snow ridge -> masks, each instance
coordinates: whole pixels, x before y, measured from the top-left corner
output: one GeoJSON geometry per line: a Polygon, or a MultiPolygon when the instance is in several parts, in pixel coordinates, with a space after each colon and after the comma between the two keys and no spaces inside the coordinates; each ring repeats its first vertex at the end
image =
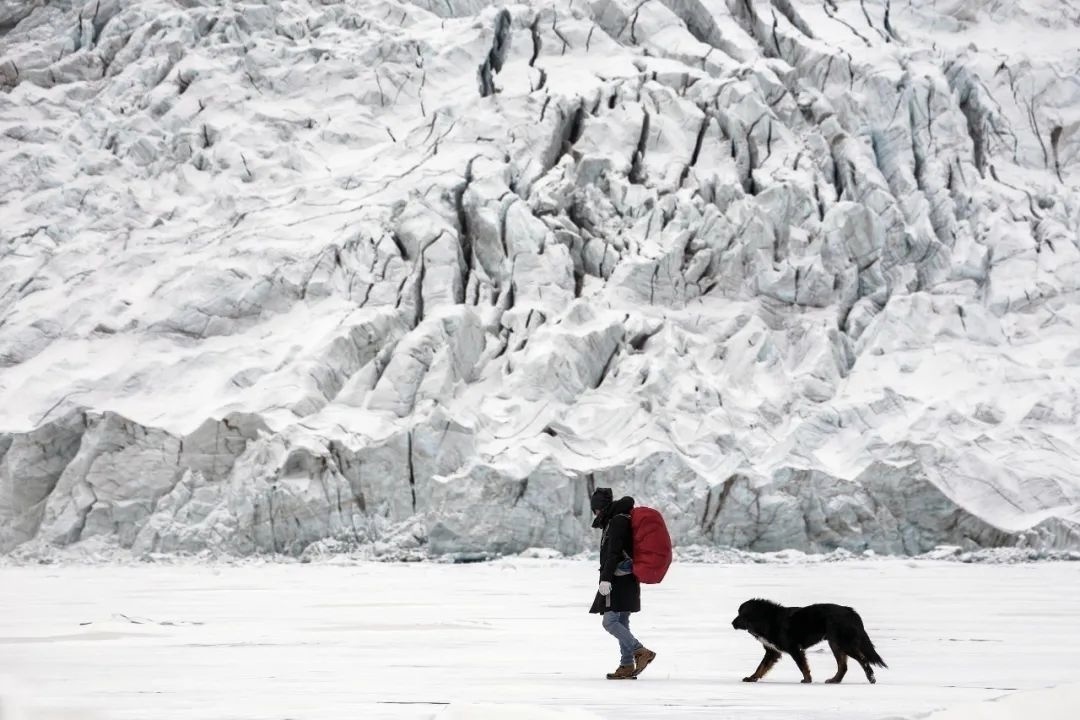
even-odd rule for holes
{"type": "Polygon", "coordinates": [[[503,5],[477,0],[271,0],[259,4],[202,0],[0,1],[0,185],[0,552],[101,539],[139,553],[302,553],[315,543],[393,553],[514,553],[537,546],[575,554],[589,543],[587,493],[607,484],[665,512],[677,543],[767,551],[925,553],[941,544],[1057,551],[1080,549],[1080,352],[1076,349],[1080,255],[1080,16],[1069,3],[759,0],[551,0],[503,5]]]}

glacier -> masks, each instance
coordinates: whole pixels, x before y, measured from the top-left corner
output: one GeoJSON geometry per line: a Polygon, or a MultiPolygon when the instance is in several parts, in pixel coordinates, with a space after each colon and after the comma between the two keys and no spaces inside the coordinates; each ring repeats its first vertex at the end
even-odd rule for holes
{"type": "Polygon", "coordinates": [[[146,553],[306,554],[364,548],[375,557],[516,553],[537,546],[572,554],[591,546],[587,494],[606,485],[663,511],[677,543],[769,552],[786,548],[917,555],[938,547],[1080,549],[1080,48],[1080,3],[1070,0],[592,0],[492,3],[485,0],[88,0],[0,0],[0,553],[36,553],[86,542],[146,553]]]}

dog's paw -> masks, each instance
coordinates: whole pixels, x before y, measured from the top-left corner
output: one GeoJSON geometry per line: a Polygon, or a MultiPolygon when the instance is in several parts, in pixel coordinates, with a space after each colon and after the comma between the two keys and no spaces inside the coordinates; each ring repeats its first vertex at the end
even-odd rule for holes
{"type": "Polygon", "coordinates": [[[839,684],[840,680],[835,678],[831,678],[824,681],[825,684],[839,684]]]}
{"type": "Polygon", "coordinates": [[[870,684],[876,684],[876,679],[877,678],[873,677],[868,678],[870,684]]]}
{"type": "Polygon", "coordinates": [[[803,678],[801,681],[802,684],[808,684],[812,683],[812,679],[810,678],[803,678]]]}
{"type": "Polygon", "coordinates": [[[758,678],[756,678],[752,676],[748,676],[743,678],[742,681],[750,683],[757,682],[758,678]]]}

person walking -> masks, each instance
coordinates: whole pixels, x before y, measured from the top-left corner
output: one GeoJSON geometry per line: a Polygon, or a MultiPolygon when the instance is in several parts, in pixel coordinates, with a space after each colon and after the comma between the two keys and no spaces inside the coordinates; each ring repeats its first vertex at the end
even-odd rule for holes
{"type": "Polygon", "coordinates": [[[620,664],[615,671],[605,676],[611,680],[634,679],[655,659],[656,653],[646,648],[630,631],[630,614],[640,611],[640,584],[632,570],[633,537],[630,514],[634,506],[634,499],[626,496],[614,502],[611,488],[597,488],[589,499],[594,519],[591,527],[602,530],[600,549],[600,583],[589,613],[601,614],[603,628],[618,640],[620,651],[620,664]]]}

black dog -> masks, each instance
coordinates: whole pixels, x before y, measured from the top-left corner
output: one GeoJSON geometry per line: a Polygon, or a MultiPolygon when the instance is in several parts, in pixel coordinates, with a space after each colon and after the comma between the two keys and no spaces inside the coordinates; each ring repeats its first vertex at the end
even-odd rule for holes
{"type": "Polygon", "coordinates": [[[840,683],[847,672],[847,656],[855,659],[862,667],[870,684],[877,682],[871,666],[888,667],[876,651],[864,628],[861,618],[853,608],[832,604],[815,604],[804,607],[785,607],[768,600],[752,599],[742,604],[732,626],[738,630],[746,630],[765,646],[765,655],[756,670],[750,677],[743,678],[744,682],[755,682],[765,676],[785,652],[794,659],[803,676],[802,683],[811,683],[812,679],[804,650],[827,638],[837,663],[837,673],[825,683],[840,683]]]}

